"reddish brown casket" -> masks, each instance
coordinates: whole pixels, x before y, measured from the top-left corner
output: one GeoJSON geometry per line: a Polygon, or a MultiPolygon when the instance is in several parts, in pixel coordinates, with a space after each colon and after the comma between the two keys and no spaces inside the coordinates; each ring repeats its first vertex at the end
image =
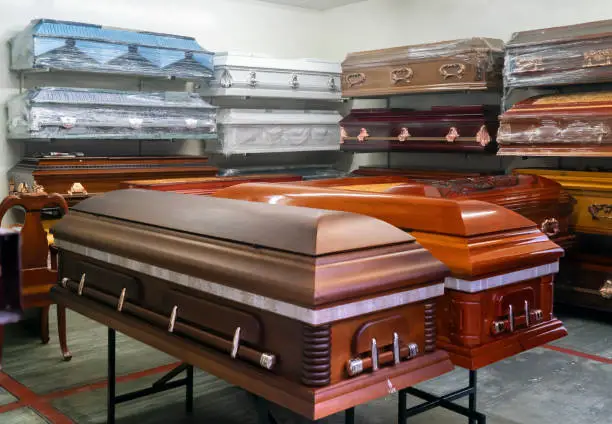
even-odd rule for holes
{"type": "Polygon", "coordinates": [[[498,155],[513,156],[547,156],[612,157],[612,92],[600,92],[539,96],[519,102],[501,116],[498,136],[499,150],[498,155]]]}
{"type": "Polygon", "coordinates": [[[500,205],[522,215],[538,224],[539,229],[548,236],[557,244],[566,249],[570,247],[574,240],[574,234],[570,227],[573,206],[576,202],[558,182],[532,175],[493,176],[447,180],[439,180],[423,178],[406,178],[403,182],[399,176],[359,177],[302,182],[307,186],[326,187],[362,191],[421,196],[436,198],[480,200],[500,205]]]}
{"type": "Polygon", "coordinates": [[[505,45],[504,85],[508,88],[536,86],[548,86],[605,82],[612,82],[612,19],[569,26],[557,27],[518,32],[513,34],[510,41],[505,45]]]}
{"type": "Polygon", "coordinates": [[[312,419],[318,419],[440,375],[453,369],[447,353],[435,349],[435,300],[442,295],[448,269],[409,235],[387,223],[363,215],[306,208],[280,207],[241,201],[148,190],[129,189],[105,193],[80,202],[52,229],[59,252],[60,284],[51,290],[55,301],[245,389],[312,419]]]}
{"type": "Polygon", "coordinates": [[[434,43],[349,53],[342,64],[342,95],[346,97],[362,97],[412,93],[475,90],[486,90],[492,88],[501,88],[501,76],[503,65],[503,42],[497,39],[483,38],[470,38],[434,43]]]}
{"type": "Polygon", "coordinates": [[[451,269],[452,275],[445,280],[445,296],[438,301],[437,346],[449,352],[454,363],[465,368],[477,369],[521,352],[565,336],[567,332],[560,321],[553,316],[553,277],[558,269],[558,260],[564,251],[546,237],[532,221],[502,207],[484,202],[468,200],[461,201],[314,187],[297,184],[273,184],[251,183],[231,187],[217,192],[213,196],[272,203],[279,205],[306,206],[366,214],[386,221],[411,233],[419,242],[451,269]]]}
{"type": "Polygon", "coordinates": [[[499,106],[453,106],[451,107],[434,107],[428,111],[416,111],[408,109],[355,109],[341,121],[341,149],[345,151],[429,151],[452,152],[495,152],[496,148],[495,138],[497,134],[499,106]]]}

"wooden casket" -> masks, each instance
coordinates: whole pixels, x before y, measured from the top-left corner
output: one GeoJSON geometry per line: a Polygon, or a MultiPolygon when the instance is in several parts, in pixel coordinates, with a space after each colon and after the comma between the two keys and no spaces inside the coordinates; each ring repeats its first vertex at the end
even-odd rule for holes
{"type": "Polygon", "coordinates": [[[280,184],[248,183],[221,190],[211,196],[287,205],[303,206],[358,213],[384,220],[411,233],[420,243],[451,269],[452,275],[445,280],[445,296],[438,300],[437,346],[449,352],[454,363],[468,369],[476,369],[567,335],[564,325],[553,315],[553,281],[563,250],[542,233],[533,222],[503,207],[479,201],[441,199],[314,187],[290,183],[280,184]]]}
{"type": "Polygon", "coordinates": [[[213,193],[218,190],[238,184],[249,182],[290,182],[301,181],[303,178],[297,175],[283,174],[268,174],[258,175],[228,177],[207,177],[163,179],[141,180],[124,181],[119,186],[126,189],[132,188],[174,192],[178,193],[200,195],[208,195],[213,193]]]}
{"type": "Polygon", "coordinates": [[[208,139],[216,137],[216,108],[207,103],[194,93],[182,92],[139,92],[76,88],[45,87],[30,89],[8,101],[8,137],[12,139],[23,139],[35,141],[49,141],[55,139],[189,139],[208,139]]]}
{"type": "Polygon", "coordinates": [[[574,231],[570,227],[572,212],[575,201],[565,189],[557,182],[533,175],[492,176],[446,180],[440,180],[425,178],[409,178],[396,175],[392,176],[368,177],[356,177],[341,179],[331,179],[300,183],[310,186],[336,188],[346,190],[417,196],[424,196],[432,198],[462,199],[477,200],[497,204],[524,216],[537,224],[539,229],[556,243],[565,249],[571,247],[574,241],[574,231]]]}
{"type": "Polygon", "coordinates": [[[497,173],[486,171],[481,172],[475,171],[436,170],[431,169],[407,168],[391,168],[364,166],[361,166],[351,172],[351,175],[360,176],[389,176],[393,175],[404,176],[410,178],[420,178],[442,180],[446,180],[464,178],[470,178],[488,175],[493,175],[497,173]]]}
{"type": "Polygon", "coordinates": [[[542,96],[534,97],[517,103],[500,117],[500,125],[497,138],[499,145],[498,155],[509,156],[558,156],[581,157],[612,157],[612,92],[604,91],[542,96]]]}
{"type": "Polygon", "coordinates": [[[483,38],[471,38],[427,44],[397,47],[377,50],[349,53],[342,64],[342,96],[347,97],[362,97],[412,93],[474,90],[501,89],[503,61],[503,42],[497,39],[483,38]]]}
{"type": "Polygon", "coordinates": [[[166,78],[207,79],[213,77],[213,53],[204,50],[194,38],[190,37],[124,29],[84,23],[43,19],[37,19],[11,40],[11,69],[18,71],[53,70],[120,74],[166,78]]]}
{"type": "Polygon", "coordinates": [[[161,349],[223,379],[311,419],[319,419],[442,374],[453,368],[446,352],[435,349],[435,300],[443,294],[448,269],[409,235],[387,223],[362,215],[305,208],[281,207],[241,201],[147,190],[131,189],[107,193],[80,202],[52,229],[59,252],[60,283],[52,289],[52,297],[59,303],[161,349]]]}
{"type": "Polygon", "coordinates": [[[546,86],[607,82],[612,82],[612,19],[575,25],[525,31],[514,33],[505,47],[504,84],[507,88],[546,86]]]}
{"type": "Polygon", "coordinates": [[[207,144],[207,151],[229,155],[233,154],[320,151],[339,150],[340,129],[338,123],[342,117],[335,111],[288,110],[264,109],[244,109],[228,108],[219,110],[217,115],[218,139],[207,144]]]}
{"type": "Polygon", "coordinates": [[[203,85],[200,93],[205,97],[250,97],[328,100],[341,101],[341,68],[340,63],[311,59],[282,59],[252,54],[225,52],[216,52],[214,59],[214,79],[203,85]]]}
{"type": "Polygon", "coordinates": [[[341,130],[341,150],[346,151],[429,151],[452,152],[495,152],[496,148],[495,138],[497,134],[499,106],[447,106],[435,107],[427,111],[418,111],[407,109],[354,109],[340,122],[341,130]]]}

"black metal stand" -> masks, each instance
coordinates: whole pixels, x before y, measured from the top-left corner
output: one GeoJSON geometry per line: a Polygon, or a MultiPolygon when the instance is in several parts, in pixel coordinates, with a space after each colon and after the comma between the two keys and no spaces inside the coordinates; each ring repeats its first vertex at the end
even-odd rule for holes
{"type": "MultiPolygon", "coordinates": [[[[277,422],[271,414],[269,408],[269,402],[262,398],[256,396],[256,401],[258,417],[258,424],[277,424],[277,422]]],[[[355,424],[355,408],[350,408],[345,411],[345,424],[355,424]]],[[[313,423],[317,423],[314,420],[313,423]]]]}
{"type": "Polygon", "coordinates": [[[193,410],[193,366],[188,364],[182,364],[172,370],[154,383],[151,387],[117,396],[116,393],[116,331],[109,327],[108,330],[108,380],[107,403],[107,424],[115,424],[115,413],[116,405],[122,403],[137,399],[154,394],[177,388],[182,386],[186,386],[186,411],[189,415],[193,410]],[[184,371],[186,372],[186,377],[182,379],[174,381],[169,381],[184,371]]]}
{"type": "Polygon", "coordinates": [[[469,370],[469,386],[442,396],[437,396],[412,387],[404,389],[399,392],[398,413],[398,424],[404,424],[408,418],[422,413],[437,407],[441,407],[462,415],[469,419],[469,424],[486,424],[486,415],[476,411],[477,389],[477,372],[469,370]],[[410,394],[426,401],[421,404],[407,409],[406,395],[410,394]],[[469,408],[454,403],[455,400],[462,398],[469,395],[469,408]]]}

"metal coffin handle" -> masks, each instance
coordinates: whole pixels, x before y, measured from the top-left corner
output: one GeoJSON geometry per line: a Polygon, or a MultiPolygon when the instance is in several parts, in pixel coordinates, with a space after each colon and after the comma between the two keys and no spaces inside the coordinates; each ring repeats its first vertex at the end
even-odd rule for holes
{"type": "Polygon", "coordinates": [[[381,351],[377,344],[376,339],[371,340],[370,356],[354,358],[347,361],[346,368],[349,378],[358,375],[368,370],[375,372],[379,370],[381,365],[393,364],[398,365],[404,360],[408,360],[416,357],[419,353],[419,348],[417,343],[410,343],[402,346],[398,334],[394,333],[391,348],[381,351]]]}

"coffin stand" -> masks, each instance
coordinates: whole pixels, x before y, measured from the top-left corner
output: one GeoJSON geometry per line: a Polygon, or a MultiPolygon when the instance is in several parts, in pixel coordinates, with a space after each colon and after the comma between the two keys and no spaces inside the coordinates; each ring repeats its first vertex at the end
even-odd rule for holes
{"type": "Polygon", "coordinates": [[[310,419],[322,418],[434,377],[453,369],[447,353],[435,349],[435,300],[443,294],[443,281],[449,270],[406,233],[386,223],[365,216],[303,208],[281,207],[211,197],[133,189],[102,194],[79,203],[52,230],[59,250],[60,284],[52,289],[53,297],[61,304],[139,340],[310,419]]]}

